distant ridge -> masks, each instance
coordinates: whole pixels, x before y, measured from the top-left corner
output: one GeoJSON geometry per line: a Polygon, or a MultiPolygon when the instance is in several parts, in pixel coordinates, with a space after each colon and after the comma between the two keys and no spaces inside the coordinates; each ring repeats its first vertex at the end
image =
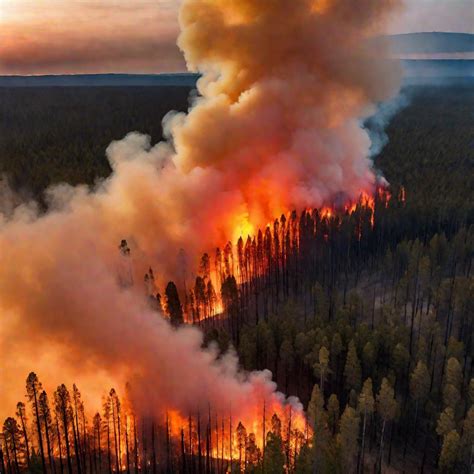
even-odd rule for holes
{"type": "MultiPolygon", "coordinates": [[[[433,78],[444,80],[448,78],[458,78],[474,80],[474,34],[466,33],[432,32],[422,32],[375,37],[371,40],[376,46],[381,42],[385,44],[389,43],[392,54],[394,58],[402,59],[406,78],[424,81],[433,78]]],[[[0,76],[0,87],[107,87],[148,86],[181,87],[195,88],[199,75],[184,72],[182,73],[147,74],[89,74],[67,75],[15,76],[0,76]]]]}
{"type": "Polygon", "coordinates": [[[90,74],[68,75],[15,76],[0,76],[0,87],[61,87],[116,86],[165,86],[188,87],[195,87],[199,75],[188,73],[175,73],[173,74],[90,74]]]}
{"type": "Polygon", "coordinates": [[[405,75],[405,79],[410,80],[414,79],[420,82],[426,81],[431,82],[430,79],[438,79],[442,81],[449,79],[453,80],[460,79],[474,81],[474,60],[451,60],[447,59],[441,60],[403,60],[402,64],[404,68],[405,75]]]}
{"type": "Polygon", "coordinates": [[[419,33],[414,33],[394,35],[390,35],[382,38],[384,40],[389,39],[393,54],[427,54],[450,53],[465,53],[474,52],[474,34],[464,33],[434,32],[423,32],[419,33]]]}

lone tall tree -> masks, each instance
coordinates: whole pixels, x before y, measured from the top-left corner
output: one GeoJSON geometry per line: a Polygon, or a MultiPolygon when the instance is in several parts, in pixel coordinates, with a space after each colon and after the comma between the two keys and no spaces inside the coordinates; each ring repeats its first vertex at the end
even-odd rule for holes
{"type": "Polygon", "coordinates": [[[32,403],[36,424],[38,438],[38,442],[40,450],[43,472],[46,473],[46,466],[44,450],[42,435],[41,430],[39,410],[39,404],[38,399],[39,395],[42,390],[42,386],[37,376],[33,371],[28,376],[26,381],[27,399],[32,403]]]}
{"type": "Polygon", "coordinates": [[[166,310],[170,318],[171,323],[176,326],[183,324],[183,311],[178,292],[176,286],[174,282],[170,281],[167,286],[165,291],[166,303],[166,310]]]}
{"type": "Polygon", "coordinates": [[[54,394],[54,398],[55,410],[58,416],[60,417],[65,441],[68,470],[69,474],[72,474],[71,452],[69,438],[70,424],[71,426],[73,416],[70,401],[70,395],[68,390],[64,384],[59,386],[54,394]]]}

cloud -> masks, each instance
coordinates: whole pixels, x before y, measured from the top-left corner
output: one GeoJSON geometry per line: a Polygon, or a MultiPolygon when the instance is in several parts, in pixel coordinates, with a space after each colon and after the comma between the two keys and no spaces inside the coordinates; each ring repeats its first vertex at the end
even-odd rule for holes
{"type": "Polygon", "coordinates": [[[123,0],[108,0],[64,3],[57,0],[40,0],[36,2],[19,0],[2,9],[0,16],[0,74],[26,74],[108,72],[140,72],[183,71],[185,67],[181,54],[175,44],[178,31],[176,4],[172,1],[153,2],[146,0],[139,0],[132,4],[123,0]]]}
{"type": "Polygon", "coordinates": [[[474,32],[474,9],[472,0],[405,0],[405,9],[393,17],[390,23],[390,33],[396,33],[425,32],[437,31],[450,32],[474,32]]]}
{"type": "Polygon", "coordinates": [[[175,72],[185,70],[185,64],[172,36],[158,38],[126,34],[120,34],[113,37],[102,37],[90,36],[86,38],[73,36],[51,35],[33,41],[21,39],[14,44],[4,42],[0,47],[0,73],[7,74],[75,73],[93,72],[97,73],[114,72],[159,72],[164,71],[175,72]]]}

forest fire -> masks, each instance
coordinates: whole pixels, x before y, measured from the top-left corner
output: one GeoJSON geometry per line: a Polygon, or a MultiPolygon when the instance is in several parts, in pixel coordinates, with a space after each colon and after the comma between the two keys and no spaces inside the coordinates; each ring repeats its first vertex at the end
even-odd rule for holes
{"type": "MultiPolygon", "coordinates": [[[[0,313],[5,316],[0,327],[0,341],[9,357],[2,368],[0,414],[8,416],[24,392],[23,373],[38,370],[54,401],[57,445],[62,452],[76,438],[75,462],[80,464],[83,454],[77,432],[87,447],[113,439],[117,472],[124,455],[157,466],[156,438],[166,431],[159,458],[168,463],[189,462],[188,456],[215,458],[235,460],[240,466],[266,458],[266,444],[284,452],[287,471],[304,446],[313,439],[300,402],[280,394],[269,370],[243,371],[232,347],[238,345],[242,331],[251,319],[257,324],[267,321],[284,299],[297,298],[305,290],[304,308],[315,308],[318,288],[308,282],[329,277],[326,251],[338,249],[330,255],[362,255],[377,223],[378,205],[386,206],[385,193],[359,195],[361,190],[374,190],[377,181],[370,158],[370,137],[359,121],[375,111],[375,104],[397,93],[400,67],[375,60],[365,46],[365,40],[394,4],[392,0],[367,1],[364,9],[354,9],[350,2],[326,1],[323,8],[314,8],[314,1],[278,2],[183,0],[180,15],[181,34],[178,43],[191,70],[203,73],[198,83],[199,96],[187,114],[172,114],[164,122],[165,141],[152,147],[150,138],[134,133],[110,145],[106,152],[113,173],[91,189],[61,185],[47,190],[48,212],[41,213],[35,204],[24,204],[0,217],[0,246],[9,250],[0,254],[0,313]],[[132,428],[119,416],[120,402],[111,390],[106,399],[98,436],[86,430],[87,423],[69,415],[81,405],[66,389],[77,382],[97,407],[105,386],[126,387],[137,425],[132,428]],[[222,351],[188,321],[215,332],[226,329],[228,350],[222,351]],[[348,207],[330,204],[340,194],[355,202],[348,207]],[[117,439],[133,437],[134,455],[117,439]],[[222,246],[198,259],[201,251],[222,246]],[[190,439],[201,438],[185,445],[186,426],[190,439]],[[143,274],[149,296],[144,299],[143,274]],[[163,309],[170,321],[160,316],[163,309]]],[[[35,415],[41,450],[49,417],[35,415]]],[[[107,448],[110,469],[112,448],[107,448]]],[[[34,390],[43,393],[38,381],[34,390]]]]}
{"type": "MultiPolygon", "coordinates": [[[[237,285],[241,288],[255,280],[264,276],[271,266],[281,267],[283,272],[292,254],[300,244],[300,239],[306,230],[301,227],[301,220],[310,215],[310,232],[313,236],[323,231],[324,239],[328,238],[327,230],[330,225],[340,226],[344,215],[356,220],[354,235],[359,242],[362,237],[362,214],[369,220],[371,229],[375,227],[376,204],[387,208],[391,199],[391,195],[387,188],[379,186],[373,196],[366,192],[362,192],[358,200],[343,206],[325,206],[320,209],[306,210],[298,219],[296,213],[289,212],[284,214],[272,224],[268,224],[262,229],[257,228],[249,222],[248,215],[239,216],[234,219],[237,223],[232,234],[234,239],[226,243],[223,248],[217,248],[215,258],[211,259],[207,253],[201,257],[200,269],[195,278],[194,286],[192,281],[184,282],[183,315],[185,321],[189,323],[205,322],[210,318],[218,317],[227,310],[222,297],[223,284],[229,278],[235,276],[237,285]]],[[[164,312],[167,312],[158,287],[154,285],[147,293],[153,298],[158,291],[158,299],[164,312]]]]}

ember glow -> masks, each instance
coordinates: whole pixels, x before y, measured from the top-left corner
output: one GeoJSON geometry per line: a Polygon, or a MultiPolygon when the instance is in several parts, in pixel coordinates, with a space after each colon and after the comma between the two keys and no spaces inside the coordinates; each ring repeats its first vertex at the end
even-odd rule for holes
{"type": "MultiPolygon", "coordinates": [[[[139,416],[163,419],[169,413],[173,433],[179,431],[187,417],[200,412],[204,418],[209,406],[220,419],[244,423],[258,440],[264,437],[262,406],[267,407],[269,417],[276,413],[300,433],[308,433],[300,402],[279,394],[269,372],[241,373],[235,354],[220,356],[215,348],[201,349],[202,335],[196,327],[173,328],[148,305],[141,282],[151,264],[158,287],[172,278],[180,283],[196,274],[200,254],[242,236],[242,244],[276,218],[291,211],[324,207],[320,215],[327,220],[337,213],[332,201],[342,193],[346,202],[357,201],[363,191],[361,206],[372,210],[376,179],[369,159],[370,139],[359,121],[374,111],[374,104],[396,93],[400,72],[397,64],[381,62],[363,47],[364,39],[381,24],[396,2],[392,0],[365,0],[362,7],[354,9],[352,0],[298,1],[288,8],[288,1],[184,0],[180,14],[181,33],[179,41],[190,69],[203,73],[198,86],[200,95],[187,115],[171,114],[163,124],[170,141],[152,146],[148,138],[134,133],[108,147],[107,154],[114,173],[93,189],[63,185],[48,190],[49,213],[39,214],[36,205],[29,202],[2,216],[0,234],[0,277],[0,343],[8,355],[1,372],[0,416],[11,412],[24,391],[24,375],[34,368],[47,388],[75,381],[97,407],[104,387],[130,385],[134,409],[139,416]],[[126,238],[132,258],[118,253],[117,244],[126,238]],[[187,264],[178,265],[180,250],[185,248],[187,264]]],[[[223,249],[223,265],[232,265],[232,273],[240,271],[240,284],[249,277],[232,252],[223,249]]],[[[226,457],[238,455],[231,440],[226,457]]],[[[218,314],[223,304],[217,300],[210,314],[218,314]]],[[[295,227],[288,230],[289,238],[296,239],[295,227]]],[[[222,278],[215,270],[215,288],[222,278]]],[[[350,213],[359,207],[349,205],[350,213]]],[[[281,229],[280,223],[268,227],[281,229]]]]}

